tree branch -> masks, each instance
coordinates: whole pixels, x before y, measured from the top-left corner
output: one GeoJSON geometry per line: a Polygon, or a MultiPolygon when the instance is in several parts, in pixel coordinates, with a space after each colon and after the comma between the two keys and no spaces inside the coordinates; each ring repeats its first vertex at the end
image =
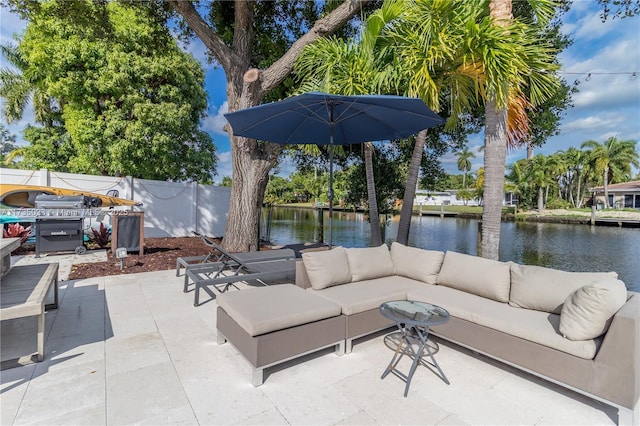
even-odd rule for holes
{"type": "Polygon", "coordinates": [[[316,21],[313,27],[306,34],[299,38],[285,54],[268,68],[261,73],[262,93],[267,93],[284,80],[290,73],[296,60],[304,47],[323,37],[329,36],[342,26],[358,12],[360,11],[362,6],[371,0],[345,0],[339,7],[334,10],[327,16],[316,21]]]}
{"type": "Polygon", "coordinates": [[[225,70],[229,70],[233,62],[234,52],[229,48],[225,44],[215,31],[211,29],[203,19],[190,1],[176,0],[169,0],[167,1],[176,12],[181,15],[195,33],[225,70]]]}

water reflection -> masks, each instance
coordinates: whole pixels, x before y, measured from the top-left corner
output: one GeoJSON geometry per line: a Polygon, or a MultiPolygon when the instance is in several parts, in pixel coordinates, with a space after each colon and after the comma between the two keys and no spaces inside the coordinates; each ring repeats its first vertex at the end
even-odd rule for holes
{"type": "MultiPolygon", "coordinates": [[[[609,227],[592,227],[585,225],[510,222],[502,224],[501,231],[500,256],[501,260],[549,267],[572,271],[616,271],[629,288],[640,292],[640,231],[636,229],[609,227]]],[[[448,250],[477,255],[478,221],[473,219],[460,219],[432,217],[413,217],[409,244],[421,248],[444,251],[448,250]]],[[[272,213],[271,240],[277,244],[290,244],[316,240],[317,213],[314,209],[274,208],[272,213]]],[[[334,212],[333,229],[333,244],[348,247],[367,247],[370,241],[370,229],[363,213],[334,212]]],[[[396,238],[398,222],[396,217],[386,222],[386,240],[389,244],[396,238]]],[[[324,211],[325,242],[328,238],[328,212],[324,211]]]]}

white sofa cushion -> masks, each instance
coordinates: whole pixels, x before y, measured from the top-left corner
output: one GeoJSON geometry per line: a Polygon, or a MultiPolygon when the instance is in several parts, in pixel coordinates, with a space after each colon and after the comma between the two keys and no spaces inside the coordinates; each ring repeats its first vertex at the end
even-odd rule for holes
{"type": "Polygon", "coordinates": [[[559,329],[560,333],[569,340],[577,341],[593,339],[603,334],[608,330],[612,317],[627,301],[627,290],[625,285],[622,281],[615,279],[600,279],[580,288],[571,294],[564,303],[561,311],[559,329]]]}
{"type": "Polygon", "coordinates": [[[309,279],[312,289],[320,290],[331,286],[349,283],[352,279],[347,258],[346,249],[342,247],[334,247],[332,250],[303,253],[302,257],[309,279]]]}
{"type": "Polygon", "coordinates": [[[511,290],[509,302],[511,306],[559,314],[561,313],[563,303],[574,291],[596,280],[604,278],[617,279],[617,272],[570,272],[537,266],[515,264],[511,264],[511,290]]]}
{"type": "Polygon", "coordinates": [[[397,242],[393,242],[390,251],[396,275],[398,275],[424,282],[428,284],[436,284],[437,275],[440,271],[445,254],[445,252],[428,250],[406,246],[397,242]]]}
{"type": "Polygon", "coordinates": [[[382,303],[393,300],[405,300],[407,291],[425,287],[425,284],[405,277],[397,276],[389,276],[370,280],[355,282],[345,285],[335,286],[319,291],[311,289],[307,289],[307,291],[314,293],[341,306],[342,314],[347,315],[352,315],[373,309],[377,310],[382,303]]]}
{"type": "Polygon", "coordinates": [[[346,249],[347,258],[353,282],[390,276],[393,276],[395,271],[389,250],[385,243],[378,247],[356,248],[350,248],[346,249]]]}
{"type": "Polygon", "coordinates": [[[453,288],[505,303],[509,301],[510,283],[510,264],[506,263],[451,251],[447,251],[440,271],[437,278],[437,284],[453,288]]]}
{"type": "MultiPolygon", "coordinates": [[[[480,297],[458,290],[441,286],[424,286],[407,292],[407,299],[421,301],[444,307],[454,317],[477,324],[523,339],[588,360],[593,359],[599,346],[599,339],[579,341],[572,341],[562,337],[559,331],[560,315],[533,310],[521,309],[512,307],[507,304],[480,297]]],[[[441,327],[447,327],[447,323],[441,327]]]]}

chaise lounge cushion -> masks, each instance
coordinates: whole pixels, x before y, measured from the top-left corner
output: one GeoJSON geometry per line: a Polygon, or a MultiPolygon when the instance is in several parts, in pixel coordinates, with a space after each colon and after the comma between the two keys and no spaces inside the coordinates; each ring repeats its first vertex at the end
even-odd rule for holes
{"type": "Polygon", "coordinates": [[[331,250],[303,253],[302,257],[309,279],[309,281],[313,289],[318,290],[333,286],[351,282],[352,276],[350,271],[345,248],[341,247],[336,247],[331,250]]]}
{"type": "Polygon", "coordinates": [[[340,315],[342,307],[323,298],[318,297],[294,285],[284,284],[223,293],[217,296],[217,303],[236,323],[252,336],[256,336],[340,315]]]}
{"type": "Polygon", "coordinates": [[[451,251],[447,251],[445,255],[443,264],[437,279],[437,284],[468,292],[473,294],[505,303],[509,301],[510,283],[510,264],[506,263],[451,251]]]}
{"type": "Polygon", "coordinates": [[[427,250],[406,246],[393,241],[390,251],[396,274],[430,284],[436,284],[437,276],[440,271],[445,254],[440,251],[427,250]]]}
{"type": "Polygon", "coordinates": [[[537,266],[511,264],[511,292],[509,302],[511,306],[558,314],[561,313],[563,303],[576,290],[596,280],[604,278],[617,279],[617,273],[613,272],[570,272],[537,266]]]}
{"type": "Polygon", "coordinates": [[[622,281],[613,279],[600,279],[580,288],[571,294],[563,305],[560,318],[559,330],[565,338],[576,341],[592,339],[605,333],[608,329],[613,315],[627,302],[627,290],[625,285],[622,281]]]}
{"type": "Polygon", "coordinates": [[[346,249],[347,256],[349,267],[352,277],[352,281],[360,281],[395,275],[394,267],[389,250],[385,243],[378,247],[356,248],[350,248],[346,249]]]}

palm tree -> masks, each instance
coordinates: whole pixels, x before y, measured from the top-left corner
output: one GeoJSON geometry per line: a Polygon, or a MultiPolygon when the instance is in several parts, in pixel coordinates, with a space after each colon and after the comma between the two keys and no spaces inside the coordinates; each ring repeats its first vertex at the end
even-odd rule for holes
{"type": "MultiPolygon", "coordinates": [[[[300,88],[301,92],[317,90],[348,95],[369,94],[375,91],[374,83],[376,79],[375,75],[379,72],[379,65],[374,52],[378,38],[385,25],[396,18],[401,11],[400,2],[394,1],[386,1],[382,8],[374,12],[366,21],[359,43],[352,43],[336,38],[322,39],[306,48],[295,64],[295,72],[303,78],[300,88]]],[[[366,142],[364,146],[364,160],[367,185],[369,216],[372,246],[378,246],[382,244],[382,239],[373,168],[373,155],[375,148],[371,142],[366,142]]]]}
{"type": "Polygon", "coordinates": [[[0,71],[0,95],[5,100],[2,112],[8,123],[16,122],[22,118],[29,101],[33,101],[35,113],[35,121],[46,126],[53,126],[52,107],[53,101],[41,87],[42,77],[37,75],[22,54],[17,46],[11,45],[0,45],[1,54],[13,68],[3,67],[0,71]]]}
{"type": "Polygon", "coordinates": [[[463,150],[457,152],[454,154],[458,157],[457,164],[458,170],[463,171],[463,189],[467,190],[466,184],[466,180],[467,174],[471,167],[471,163],[470,159],[476,157],[474,153],[469,151],[466,145],[463,150]]]}
{"type": "Polygon", "coordinates": [[[567,166],[567,175],[568,197],[572,205],[577,208],[581,208],[584,197],[584,192],[589,175],[588,156],[586,152],[573,147],[571,147],[562,154],[564,161],[567,166]],[[585,185],[581,185],[584,178],[585,185]]]}
{"type": "MultiPolygon", "coordinates": [[[[470,110],[473,97],[473,81],[468,78],[469,69],[461,64],[462,53],[460,47],[464,46],[465,26],[468,22],[474,22],[480,11],[472,2],[452,2],[444,0],[427,1],[403,1],[404,11],[398,24],[389,29],[384,51],[392,52],[390,64],[380,76],[387,89],[391,90],[403,87],[405,95],[421,97],[429,107],[436,112],[440,111],[440,95],[445,89],[451,92],[451,114],[446,126],[450,128],[456,126],[459,115],[470,110]]],[[[424,150],[427,133],[424,129],[417,135],[409,168],[396,240],[400,243],[407,244],[420,165],[424,150]]]]}
{"type": "Polygon", "coordinates": [[[611,137],[601,144],[594,140],[589,140],[582,143],[580,148],[590,148],[587,152],[596,173],[602,177],[605,197],[605,207],[610,209],[608,193],[608,184],[610,183],[623,181],[629,178],[631,171],[631,166],[640,167],[638,152],[635,149],[636,141],[632,140],[619,140],[615,137],[611,137]]]}
{"type": "MultiPolygon", "coordinates": [[[[483,215],[483,255],[497,259],[504,180],[504,173],[507,141],[514,142],[524,139],[528,133],[527,108],[544,100],[557,86],[556,78],[548,72],[556,70],[551,49],[540,41],[535,27],[518,22],[511,24],[510,0],[501,0],[489,3],[457,2],[434,0],[428,1],[404,1],[406,10],[398,24],[392,28],[389,47],[394,53],[392,67],[381,75],[389,87],[408,87],[407,93],[412,96],[419,96],[435,111],[440,111],[440,95],[446,91],[451,102],[451,113],[445,127],[453,127],[460,115],[469,111],[478,98],[483,100],[487,111],[485,127],[485,207],[483,215]],[[529,90],[530,100],[523,96],[525,87],[529,90]]],[[[417,166],[410,171],[398,229],[398,242],[407,243],[410,220],[417,175],[417,166]]],[[[544,0],[535,2],[539,24],[544,25],[552,14],[554,2],[544,0]]],[[[425,131],[417,136],[412,165],[418,165],[423,151],[425,131]]]]}
{"type": "Polygon", "coordinates": [[[539,211],[544,210],[546,205],[545,188],[548,188],[553,179],[551,174],[552,166],[550,159],[551,158],[538,153],[530,162],[527,175],[527,179],[531,185],[537,188],[538,197],[537,208],[539,211]]]}
{"type": "MultiPolygon", "coordinates": [[[[497,260],[499,256],[500,227],[503,198],[506,150],[509,142],[513,143],[523,139],[528,132],[528,124],[526,115],[527,103],[538,104],[557,88],[557,81],[547,72],[558,67],[553,65],[553,52],[535,37],[535,27],[524,25],[513,21],[511,0],[490,0],[489,6],[491,26],[485,32],[486,38],[479,43],[477,52],[481,52],[482,64],[486,81],[485,113],[484,194],[484,204],[482,220],[482,233],[481,256],[497,260]],[[531,99],[525,99],[523,92],[528,83],[531,99]],[[518,124],[511,125],[515,132],[507,133],[510,120],[516,120],[518,124]]],[[[531,3],[536,9],[538,20],[543,26],[553,14],[553,3],[545,1],[531,3]]]]}

